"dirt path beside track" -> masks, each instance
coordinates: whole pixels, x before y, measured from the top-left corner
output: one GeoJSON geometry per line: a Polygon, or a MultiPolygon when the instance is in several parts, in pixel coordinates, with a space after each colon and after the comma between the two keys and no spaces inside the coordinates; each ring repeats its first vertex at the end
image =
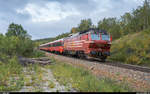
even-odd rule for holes
{"type": "Polygon", "coordinates": [[[42,71],[41,73],[37,75],[36,71],[34,69],[30,69],[26,67],[24,69],[25,80],[23,88],[18,92],[76,92],[72,89],[69,89],[73,91],[69,91],[65,88],[69,88],[68,87],[61,85],[57,81],[54,77],[52,72],[51,71],[51,70],[46,68],[40,67],[41,72],[42,71]]]}

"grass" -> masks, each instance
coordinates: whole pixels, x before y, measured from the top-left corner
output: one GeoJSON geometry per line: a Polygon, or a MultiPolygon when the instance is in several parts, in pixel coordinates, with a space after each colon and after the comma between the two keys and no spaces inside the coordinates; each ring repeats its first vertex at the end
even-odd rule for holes
{"type": "Polygon", "coordinates": [[[109,60],[115,61],[119,61],[130,64],[137,65],[147,66],[150,67],[150,38],[149,33],[150,35],[150,30],[147,30],[133,34],[128,35],[121,38],[117,40],[112,42],[111,53],[111,57],[110,55],[109,60]]]}
{"type": "Polygon", "coordinates": [[[31,74],[31,77],[32,81],[38,82],[37,83],[42,81],[43,74],[43,70],[42,70],[40,65],[36,64],[32,65],[29,65],[28,68],[31,69],[30,72],[33,71],[34,71],[34,74],[31,74]]]}
{"type": "Polygon", "coordinates": [[[48,66],[46,66],[46,67],[51,69],[55,77],[59,82],[59,83],[64,85],[67,86],[69,82],[70,83],[71,83],[73,88],[74,88],[79,91],[84,92],[122,92],[133,91],[131,90],[126,86],[122,84],[123,85],[115,84],[117,83],[107,78],[99,79],[94,76],[88,71],[83,69],[84,68],[74,67],[71,65],[66,64],[62,62],[58,62],[58,61],[52,58],[53,64],[48,66]]]}
{"type": "Polygon", "coordinates": [[[0,91],[15,91],[21,89],[21,88],[23,85],[24,84],[23,79],[24,75],[22,73],[22,69],[23,69],[21,65],[19,64],[18,63],[17,59],[18,58],[14,57],[11,59],[7,61],[9,62],[5,63],[0,62],[0,91]]]}
{"type": "Polygon", "coordinates": [[[55,84],[51,81],[49,81],[49,86],[50,88],[54,88],[55,86],[55,84]]]}
{"type": "Polygon", "coordinates": [[[17,57],[13,56],[15,57],[11,57],[13,58],[7,60],[7,62],[3,63],[5,62],[0,62],[0,91],[19,91],[24,85],[27,86],[35,86],[35,88],[38,84],[39,85],[42,80],[43,74],[42,76],[43,71],[41,69],[40,65],[34,64],[36,65],[28,65],[26,68],[27,73],[23,71],[23,66],[21,66],[18,62],[17,57]],[[29,77],[24,77],[27,75],[29,75],[29,77]],[[35,73],[31,73],[32,70],[35,73]]]}
{"type": "Polygon", "coordinates": [[[29,57],[34,58],[45,57],[45,53],[39,50],[34,50],[31,56],[29,57]]]}
{"type": "Polygon", "coordinates": [[[41,86],[41,84],[43,80],[42,81],[43,74],[42,76],[43,71],[41,70],[41,66],[37,64],[28,64],[30,65],[26,66],[26,70],[27,70],[24,74],[24,75],[28,75],[30,77],[24,77],[24,82],[27,84],[23,84],[28,87],[29,86],[33,87],[33,89],[32,87],[30,91],[35,92],[41,92],[42,90],[42,88],[38,86],[41,86]]]}

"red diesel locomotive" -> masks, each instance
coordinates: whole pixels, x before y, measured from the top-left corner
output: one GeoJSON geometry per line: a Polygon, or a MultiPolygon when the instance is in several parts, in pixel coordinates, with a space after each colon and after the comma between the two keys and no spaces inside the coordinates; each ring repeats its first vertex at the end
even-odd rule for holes
{"type": "Polygon", "coordinates": [[[72,35],[70,35],[70,36],[63,39],[62,39],[52,42],[42,45],[40,45],[40,49],[43,50],[49,51],[51,52],[60,53],[66,55],[74,55],[82,58],[88,56],[92,57],[99,58],[103,61],[108,57],[106,56],[110,56],[110,50],[112,38],[111,37],[105,30],[92,29],[88,29],[90,30],[85,31],[72,35]],[[54,45],[55,44],[57,45],[54,45]]]}

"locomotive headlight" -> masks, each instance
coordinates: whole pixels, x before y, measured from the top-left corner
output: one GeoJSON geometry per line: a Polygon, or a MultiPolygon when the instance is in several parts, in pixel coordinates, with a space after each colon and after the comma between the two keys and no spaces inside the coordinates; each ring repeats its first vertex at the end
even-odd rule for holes
{"type": "Polygon", "coordinates": [[[90,54],[92,55],[96,55],[96,51],[91,51],[90,54]]]}
{"type": "Polygon", "coordinates": [[[110,41],[107,43],[110,44],[110,41]]]}
{"type": "Polygon", "coordinates": [[[94,43],[94,41],[89,41],[89,43],[94,43]]]}
{"type": "Polygon", "coordinates": [[[108,44],[111,44],[110,40],[109,42],[108,40],[108,44]]]}

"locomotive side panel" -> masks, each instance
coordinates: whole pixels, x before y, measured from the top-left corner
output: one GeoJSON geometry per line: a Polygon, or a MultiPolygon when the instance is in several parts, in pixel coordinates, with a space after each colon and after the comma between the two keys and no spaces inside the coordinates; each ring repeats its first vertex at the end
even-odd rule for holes
{"type": "Polygon", "coordinates": [[[87,43],[84,42],[88,41],[88,34],[82,34],[84,35],[80,35],[73,37],[67,38],[64,42],[64,50],[65,50],[71,54],[78,54],[78,52],[85,52],[86,51],[88,47],[87,43]]]}

